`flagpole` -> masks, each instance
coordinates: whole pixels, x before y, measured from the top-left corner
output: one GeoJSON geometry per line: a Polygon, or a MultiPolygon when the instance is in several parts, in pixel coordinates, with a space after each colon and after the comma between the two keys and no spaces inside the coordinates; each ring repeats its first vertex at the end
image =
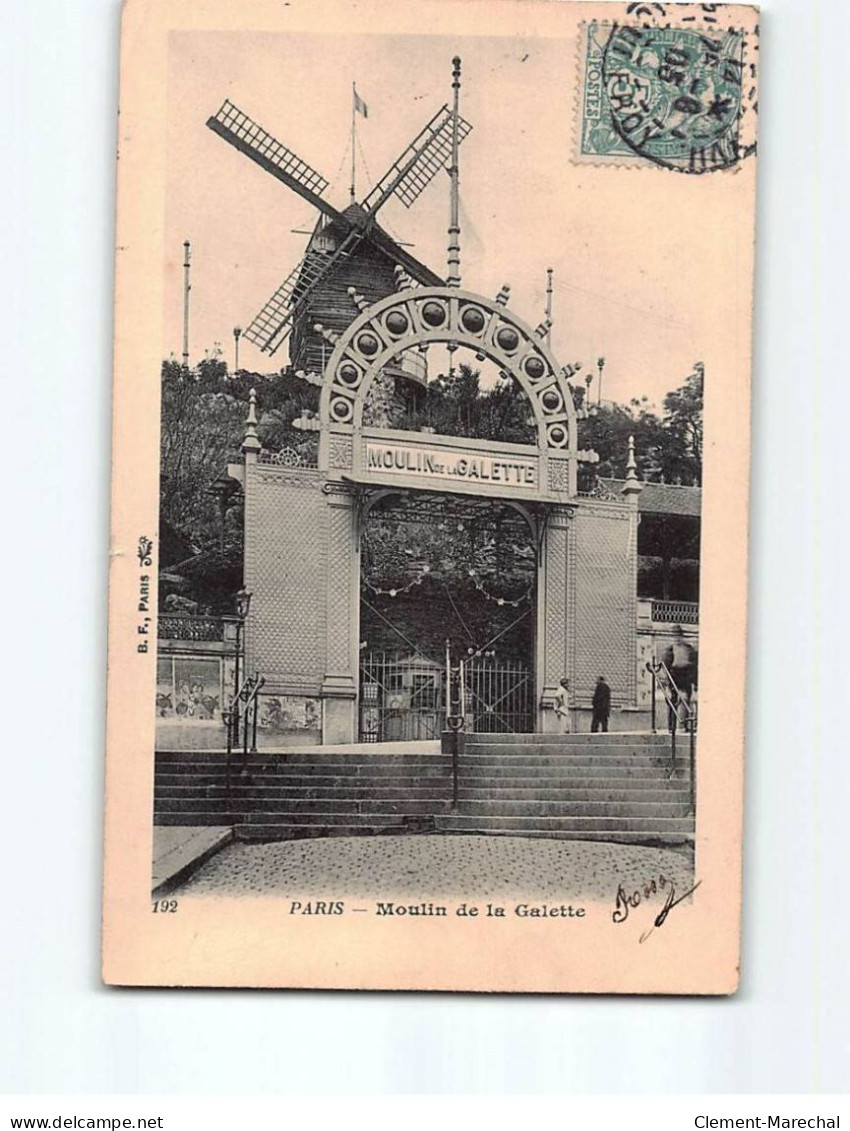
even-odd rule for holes
{"type": "Polygon", "coordinates": [[[356,200],[355,175],[356,174],[355,163],[356,127],[356,84],[352,81],[352,104],[351,127],[351,170],[350,193],[350,203],[354,204],[356,200]]]}

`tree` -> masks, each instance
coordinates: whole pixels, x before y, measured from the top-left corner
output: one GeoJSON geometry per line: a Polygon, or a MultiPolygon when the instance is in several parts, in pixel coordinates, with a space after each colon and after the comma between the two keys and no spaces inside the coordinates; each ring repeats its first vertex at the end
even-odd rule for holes
{"type": "Polygon", "coordinates": [[[230,508],[222,521],[221,505],[213,486],[225,472],[228,463],[238,461],[251,389],[256,390],[260,438],[265,448],[274,451],[288,445],[309,456],[315,452],[315,435],[294,429],[292,422],[306,410],[316,411],[319,390],[296,378],[288,369],[269,376],[240,370],[231,376],[220,354],[215,352],[190,369],[172,360],[163,363],[161,374],[160,497],[160,544],[173,552],[163,560],[169,579],[161,589],[161,599],[168,596],[177,576],[182,577],[181,594],[200,608],[223,612],[231,610],[232,596],[242,583],[242,523],[238,489],[234,480],[230,508]],[[180,565],[178,574],[170,567],[180,565]]]}
{"type": "Polygon", "coordinates": [[[667,394],[664,401],[664,428],[665,442],[663,451],[662,471],[665,481],[673,483],[679,482],[686,485],[700,485],[702,480],[704,368],[703,363],[695,363],[694,370],[681,387],[667,394]]]}
{"type": "Polygon", "coordinates": [[[411,430],[429,429],[438,434],[481,439],[497,439],[519,443],[536,443],[536,431],[530,406],[521,387],[510,378],[499,378],[489,389],[481,389],[481,372],[462,362],[458,367],[429,381],[421,396],[410,400],[400,414],[393,427],[411,430]]]}

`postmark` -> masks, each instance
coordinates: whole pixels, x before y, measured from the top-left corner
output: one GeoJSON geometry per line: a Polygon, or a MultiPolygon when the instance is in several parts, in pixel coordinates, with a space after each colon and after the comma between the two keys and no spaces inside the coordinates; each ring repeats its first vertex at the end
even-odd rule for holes
{"type": "Polygon", "coordinates": [[[641,28],[613,27],[604,52],[602,64],[602,88],[610,111],[612,127],[624,144],[636,154],[664,167],[690,173],[699,173],[731,167],[740,159],[739,128],[742,104],[743,34],[734,30],[719,35],[683,28],[641,28]]]}
{"type": "Polygon", "coordinates": [[[691,174],[732,170],[755,151],[757,27],[748,30],[721,22],[722,5],[676,5],[675,24],[667,20],[671,5],[629,5],[622,21],[608,23],[590,22],[584,27],[582,37],[576,155],[577,162],[655,167],[691,174]]]}

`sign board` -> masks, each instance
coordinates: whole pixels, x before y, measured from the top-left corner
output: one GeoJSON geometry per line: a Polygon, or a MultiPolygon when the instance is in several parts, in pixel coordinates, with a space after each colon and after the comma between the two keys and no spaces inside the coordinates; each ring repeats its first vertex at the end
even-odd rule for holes
{"type": "Polygon", "coordinates": [[[452,480],[474,485],[489,485],[504,489],[535,489],[539,486],[537,461],[512,454],[488,455],[476,450],[428,447],[366,440],[365,449],[365,470],[367,474],[410,476],[441,481],[452,480]]]}

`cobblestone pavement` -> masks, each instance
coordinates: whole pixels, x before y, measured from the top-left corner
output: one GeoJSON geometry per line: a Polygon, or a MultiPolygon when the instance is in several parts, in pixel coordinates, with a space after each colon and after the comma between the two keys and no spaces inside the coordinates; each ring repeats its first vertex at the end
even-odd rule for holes
{"type": "Polygon", "coordinates": [[[615,897],[619,883],[628,891],[663,873],[681,891],[692,883],[693,855],[689,849],[661,849],[603,843],[509,837],[408,835],[403,836],[303,839],[261,844],[234,843],[224,848],[173,894],[185,896],[288,895],[309,892],[311,896],[380,898],[389,895],[418,895],[475,898],[520,895],[532,898],[584,897],[604,900],[615,897]]]}

